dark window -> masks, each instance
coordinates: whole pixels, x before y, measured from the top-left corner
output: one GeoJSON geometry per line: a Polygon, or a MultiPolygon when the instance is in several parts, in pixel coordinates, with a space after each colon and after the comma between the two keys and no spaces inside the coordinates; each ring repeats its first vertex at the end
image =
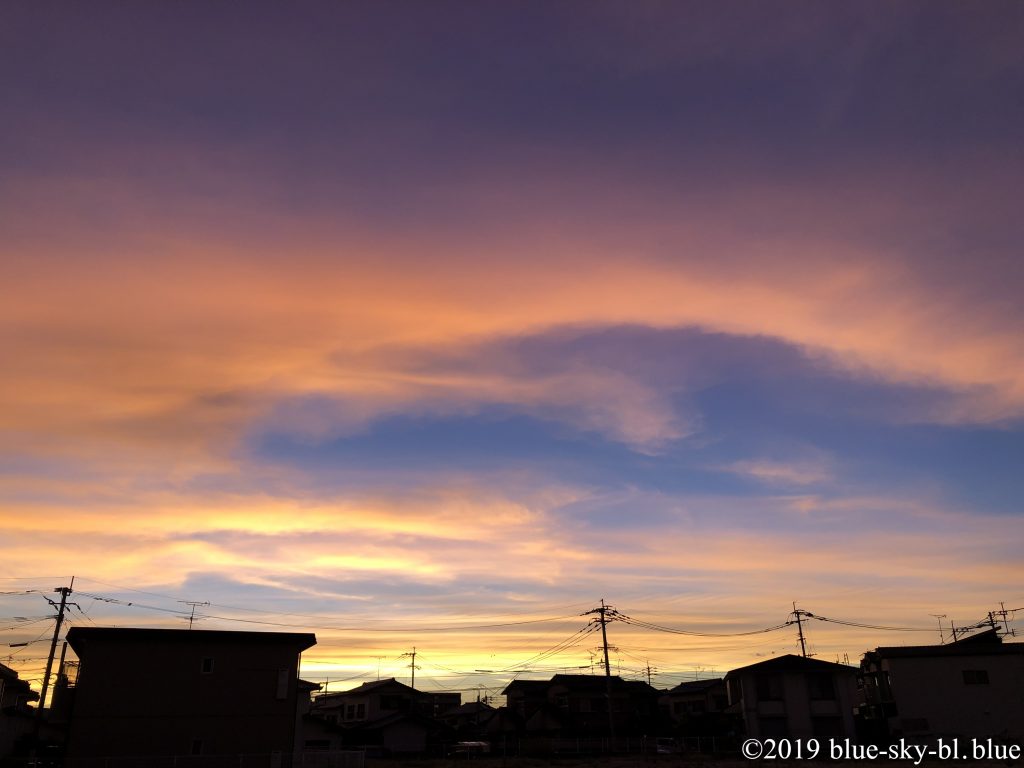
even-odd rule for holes
{"type": "Polygon", "coordinates": [[[810,698],[818,700],[834,700],[836,696],[834,681],[831,674],[823,673],[809,676],[808,683],[810,698]]]}
{"type": "Polygon", "coordinates": [[[757,699],[762,701],[775,700],[780,700],[783,698],[782,687],[782,678],[778,675],[761,675],[756,678],[756,685],[757,699]]]}
{"type": "Polygon", "coordinates": [[[962,672],[963,678],[963,682],[966,684],[989,684],[989,678],[987,670],[965,670],[962,672]]]}
{"type": "Polygon", "coordinates": [[[365,703],[358,703],[357,706],[356,715],[357,719],[365,719],[365,703]]]}
{"type": "Polygon", "coordinates": [[[203,657],[201,664],[201,674],[212,674],[214,670],[214,657],[203,657]]]}
{"type": "Polygon", "coordinates": [[[193,739],[191,743],[191,747],[190,752],[191,755],[199,755],[203,754],[203,743],[202,739],[193,739]]]}

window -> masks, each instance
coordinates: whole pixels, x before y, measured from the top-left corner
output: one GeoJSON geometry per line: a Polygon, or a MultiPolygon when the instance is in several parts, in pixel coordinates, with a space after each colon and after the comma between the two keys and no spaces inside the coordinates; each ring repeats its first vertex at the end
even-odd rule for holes
{"type": "Polygon", "coordinates": [[[756,678],[756,687],[757,699],[762,701],[775,700],[782,700],[783,696],[782,691],[782,678],[778,675],[761,675],[756,678]]]}
{"type": "Polygon", "coordinates": [[[365,719],[365,703],[358,703],[356,709],[356,718],[360,720],[365,719]]]}
{"type": "Polygon", "coordinates": [[[201,662],[201,674],[212,674],[214,670],[214,657],[204,657],[201,662]]]}
{"type": "Polygon", "coordinates": [[[827,673],[812,674],[808,678],[808,686],[811,699],[822,700],[834,700],[836,696],[834,680],[831,674],[827,673]]]}
{"type": "Polygon", "coordinates": [[[199,755],[203,754],[203,739],[194,738],[191,743],[190,754],[193,755],[199,755]]]}
{"type": "Polygon", "coordinates": [[[348,720],[353,720],[355,717],[355,704],[349,704],[346,706],[346,710],[345,719],[348,720]]]}
{"type": "Polygon", "coordinates": [[[963,682],[966,684],[989,684],[989,678],[987,670],[962,670],[963,682]]]}

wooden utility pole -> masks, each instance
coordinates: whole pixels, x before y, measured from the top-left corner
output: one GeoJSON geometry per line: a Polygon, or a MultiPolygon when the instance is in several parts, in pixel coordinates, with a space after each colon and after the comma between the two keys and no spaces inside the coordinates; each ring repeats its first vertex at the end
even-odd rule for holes
{"type": "MultiPolygon", "coordinates": [[[[56,648],[63,622],[68,597],[72,592],[74,577],[72,577],[70,586],[66,587],[55,588],[53,592],[59,592],[61,596],[53,635],[44,674],[39,702],[36,713],[33,744],[34,748],[38,746],[41,730],[42,720],[56,648]]],[[[54,604],[51,599],[50,603],[54,604]]]]}
{"type": "Polygon", "coordinates": [[[798,633],[802,656],[806,658],[807,655],[805,639],[802,628],[802,621],[803,617],[809,615],[807,612],[796,608],[795,602],[794,600],[792,614],[795,618],[798,629],[798,633]]]}
{"type": "MultiPolygon", "coordinates": [[[[609,650],[606,627],[612,619],[608,616],[613,616],[617,613],[613,607],[607,605],[602,597],[600,607],[587,612],[582,615],[597,614],[596,618],[591,621],[598,622],[601,626],[603,648],[605,668],[607,709],[610,739],[613,740],[615,736],[614,719],[612,708],[612,683],[610,669],[609,650]]],[[[611,740],[609,745],[611,749],[611,740]]]]}
{"type": "Polygon", "coordinates": [[[415,672],[416,668],[415,661],[417,653],[415,646],[414,646],[411,652],[404,653],[398,658],[410,658],[411,680],[411,687],[415,689],[415,672]]]}

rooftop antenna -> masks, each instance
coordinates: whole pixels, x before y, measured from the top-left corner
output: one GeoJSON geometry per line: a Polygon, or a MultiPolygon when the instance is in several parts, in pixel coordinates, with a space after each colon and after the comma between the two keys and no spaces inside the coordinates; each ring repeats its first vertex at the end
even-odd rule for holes
{"type": "Polygon", "coordinates": [[[942,619],[947,618],[947,614],[929,614],[938,620],[939,633],[940,637],[940,644],[945,643],[944,638],[942,626],[942,619]]]}
{"type": "Polygon", "coordinates": [[[211,604],[207,601],[189,601],[179,600],[178,602],[186,604],[191,606],[191,613],[189,617],[189,630],[191,630],[195,619],[195,610],[197,606],[208,606],[211,604]]]}

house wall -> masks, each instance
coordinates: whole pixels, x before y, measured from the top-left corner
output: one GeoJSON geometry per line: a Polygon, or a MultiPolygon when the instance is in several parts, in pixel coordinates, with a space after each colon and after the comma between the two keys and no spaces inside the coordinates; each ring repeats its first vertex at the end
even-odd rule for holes
{"type": "Polygon", "coordinates": [[[678,721],[684,717],[721,712],[728,706],[728,699],[724,682],[718,684],[697,691],[675,692],[670,692],[662,696],[659,700],[664,706],[673,720],[678,721]]]}
{"type": "Polygon", "coordinates": [[[33,718],[28,714],[20,712],[5,712],[0,709],[0,759],[12,756],[17,745],[27,738],[33,729],[33,718]]]}
{"type": "Polygon", "coordinates": [[[882,660],[882,670],[888,672],[893,697],[897,705],[897,714],[889,719],[890,732],[908,737],[932,738],[940,736],[981,737],[1004,734],[1015,740],[1024,739],[1024,654],[980,654],[975,656],[951,656],[888,658],[882,660]],[[986,671],[988,683],[964,683],[964,672],[986,671]]]}
{"type": "Polygon", "coordinates": [[[812,699],[809,676],[801,672],[789,671],[741,675],[738,682],[742,703],[742,712],[748,737],[757,738],[852,738],[855,734],[853,714],[856,692],[856,677],[852,669],[849,674],[838,672],[832,675],[835,699],[812,699]],[[758,697],[758,681],[760,677],[777,679],[779,698],[758,697]]]}
{"type": "Polygon", "coordinates": [[[28,707],[28,702],[37,700],[39,695],[32,691],[28,683],[20,679],[17,673],[0,664],[0,759],[13,755],[16,747],[23,742],[33,730],[35,710],[28,707]]]}
{"type": "MultiPolygon", "coordinates": [[[[368,721],[372,721],[397,712],[412,712],[416,707],[415,694],[404,686],[378,687],[361,694],[358,689],[331,695],[329,699],[315,707],[318,714],[340,724],[368,721]]],[[[420,694],[421,698],[430,694],[420,694]]]]}
{"type": "Polygon", "coordinates": [[[179,643],[157,640],[144,643],[92,643],[83,651],[68,744],[69,756],[189,755],[198,746],[203,754],[261,754],[290,751],[294,748],[298,652],[293,646],[276,643],[179,643]]]}
{"type": "Polygon", "coordinates": [[[421,725],[407,721],[401,721],[384,728],[381,733],[382,742],[391,753],[422,753],[426,751],[427,743],[427,730],[421,725]]]}

